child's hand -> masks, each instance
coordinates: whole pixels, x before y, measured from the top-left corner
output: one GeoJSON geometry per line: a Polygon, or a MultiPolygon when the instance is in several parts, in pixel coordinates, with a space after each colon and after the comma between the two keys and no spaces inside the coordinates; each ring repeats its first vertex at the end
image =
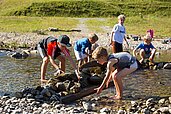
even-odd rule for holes
{"type": "Polygon", "coordinates": [[[76,68],[75,72],[77,76],[78,80],[79,82],[80,80],[82,77],[81,78],[80,73],[76,68]]]}
{"type": "Polygon", "coordinates": [[[153,60],[151,56],[150,55],[149,59],[151,62],[153,60]]]}
{"type": "Polygon", "coordinates": [[[81,76],[77,76],[79,82],[80,80],[81,79],[83,78],[81,76]]]}
{"type": "Polygon", "coordinates": [[[95,93],[100,94],[102,91],[102,87],[98,87],[98,88],[93,89],[98,91],[95,93]]]}
{"type": "Polygon", "coordinates": [[[65,72],[59,69],[57,69],[54,74],[56,76],[57,76],[64,73],[65,72]]]}

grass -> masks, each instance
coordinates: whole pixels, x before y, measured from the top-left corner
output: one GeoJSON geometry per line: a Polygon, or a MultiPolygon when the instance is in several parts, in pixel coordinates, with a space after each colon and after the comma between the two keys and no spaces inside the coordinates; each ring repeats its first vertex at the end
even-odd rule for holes
{"type": "MultiPolygon", "coordinates": [[[[77,17],[81,16],[85,17],[89,15],[94,16],[99,16],[109,14],[113,14],[111,10],[115,8],[114,15],[107,16],[102,18],[91,18],[86,20],[85,23],[90,31],[108,33],[111,31],[105,31],[104,26],[108,26],[112,29],[117,22],[117,14],[124,13],[127,17],[125,23],[126,29],[128,34],[138,34],[143,35],[147,29],[154,29],[156,36],[166,37],[167,36],[171,36],[171,27],[170,29],[171,21],[171,1],[169,0],[84,0],[37,0],[36,3],[42,3],[39,5],[50,6],[51,8],[52,3],[59,5],[58,2],[62,2],[69,3],[61,8],[68,8],[72,7],[74,13],[74,8],[82,8],[78,11],[85,11],[92,10],[92,13],[86,12],[88,13],[83,12],[83,13],[76,16],[77,17]],[[77,6],[75,3],[80,3],[80,1],[83,1],[81,5],[77,6]],[[97,6],[95,5],[102,5],[104,7],[97,6]],[[92,2],[94,5],[90,5],[92,2]]],[[[35,15],[25,16],[9,16],[11,12],[27,10],[36,1],[34,0],[0,0],[0,32],[18,32],[22,33],[31,32],[39,30],[46,30],[50,27],[58,28],[64,30],[70,30],[76,28],[79,22],[76,18],[66,17],[62,17],[70,14],[61,13],[59,17],[55,17],[49,14],[45,17],[40,14],[39,17],[35,17],[35,15]]],[[[35,8],[36,11],[41,9],[38,4],[35,8]]],[[[54,11],[53,14],[57,14],[54,11]]],[[[36,12],[39,14],[40,12],[36,12]]]]}
{"type": "Polygon", "coordinates": [[[171,16],[171,2],[168,1],[170,0],[99,0],[69,0],[36,0],[36,2],[32,0],[22,1],[24,0],[2,0],[0,4],[0,15],[3,16],[41,16],[45,16],[74,17],[107,17],[116,16],[122,13],[122,14],[126,14],[128,16],[135,16],[139,14],[140,13],[144,15],[147,15],[152,14],[156,16],[171,16]]]}
{"type": "MultiPolygon", "coordinates": [[[[143,18],[140,16],[135,16],[131,17],[126,17],[125,25],[127,32],[127,34],[131,34],[144,35],[147,30],[149,29],[153,29],[155,33],[155,36],[160,37],[171,37],[171,27],[170,29],[171,22],[171,18],[167,17],[160,17],[148,16],[144,16],[143,18]]],[[[102,26],[108,26],[112,29],[115,23],[116,25],[117,21],[117,17],[112,17],[114,18],[106,18],[100,21],[101,20],[95,19],[91,19],[87,21],[88,28],[92,31],[103,32],[109,32],[111,31],[106,31],[102,29],[102,26]]]]}
{"type": "MultiPolygon", "coordinates": [[[[78,25],[79,24],[78,18],[54,17],[27,17],[19,16],[21,17],[14,16],[10,17],[8,16],[1,16],[0,19],[0,31],[3,32],[18,32],[22,33],[31,32],[38,30],[46,30],[50,27],[54,27],[59,29],[62,30],[70,30],[75,29],[78,25]]],[[[133,34],[144,35],[147,29],[153,29],[155,33],[155,36],[164,37],[171,37],[171,27],[170,29],[171,22],[171,18],[167,17],[160,17],[148,16],[144,16],[143,18],[139,16],[135,16],[131,17],[126,17],[125,25],[127,32],[127,34],[133,34]]],[[[104,29],[103,29],[105,25],[111,28],[112,29],[115,23],[116,25],[117,21],[117,17],[112,17],[114,18],[88,18],[85,22],[85,23],[87,27],[90,31],[105,33],[109,33],[111,32],[104,29]]]]}
{"type": "Polygon", "coordinates": [[[72,18],[58,17],[26,17],[22,16],[18,17],[14,16],[1,16],[0,19],[0,31],[3,32],[21,32],[19,33],[31,32],[39,30],[46,30],[50,27],[52,27],[64,30],[69,30],[76,26],[77,24],[77,20],[72,18]]]}
{"type": "Polygon", "coordinates": [[[146,31],[146,30],[151,29],[153,29],[155,33],[155,36],[162,37],[164,37],[171,36],[171,30],[170,26],[171,22],[171,18],[167,17],[160,17],[146,16],[143,18],[139,17],[135,16],[137,17],[133,16],[135,17],[128,17],[126,20],[125,25],[127,29],[127,31],[128,33],[137,34],[143,35],[146,31]]]}
{"type": "Polygon", "coordinates": [[[101,33],[108,32],[103,29],[104,24],[106,27],[107,25],[107,21],[104,20],[106,19],[102,19],[102,20],[97,18],[93,19],[95,18],[87,20],[85,24],[86,24],[88,29],[92,31],[99,32],[103,32],[101,33]]]}

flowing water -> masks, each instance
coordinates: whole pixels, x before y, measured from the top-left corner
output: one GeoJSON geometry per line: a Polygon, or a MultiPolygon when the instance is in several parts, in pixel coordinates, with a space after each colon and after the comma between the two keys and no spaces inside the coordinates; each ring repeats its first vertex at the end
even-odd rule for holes
{"type": "MultiPolygon", "coordinates": [[[[27,87],[35,87],[39,85],[40,85],[40,67],[42,60],[38,55],[29,57],[26,59],[15,59],[8,57],[4,54],[0,52],[0,95],[2,95],[5,93],[9,93],[17,91],[21,91],[23,89],[27,87]]],[[[123,80],[124,88],[124,97],[125,99],[134,98],[156,96],[171,96],[171,70],[164,69],[158,70],[149,70],[145,69],[147,70],[140,70],[135,72],[128,76],[123,80]]],[[[164,62],[171,61],[171,51],[162,51],[160,56],[156,56],[155,61],[162,61],[164,62]]],[[[113,96],[115,91],[114,91],[114,87],[104,90],[101,95],[104,95],[113,96]]],[[[49,64],[47,75],[46,73],[46,78],[50,78],[53,74],[53,69],[49,64]]],[[[67,60],[67,72],[68,72],[72,71],[72,67],[71,67],[69,62],[67,60]]],[[[99,96],[95,94],[95,95],[91,96],[90,94],[90,97],[95,97],[99,96]]]]}

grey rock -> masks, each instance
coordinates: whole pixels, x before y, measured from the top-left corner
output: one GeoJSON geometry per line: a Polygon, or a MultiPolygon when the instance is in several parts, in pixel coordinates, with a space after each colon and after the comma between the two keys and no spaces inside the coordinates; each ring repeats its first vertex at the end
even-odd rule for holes
{"type": "Polygon", "coordinates": [[[109,109],[105,107],[106,108],[102,108],[100,111],[100,113],[110,113],[110,109],[109,109]]]}
{"type": "Polygon", "coordinates": [[[119,114],[127,114],[125,110],[120,110],[116,113],[119,114]]]}
{"type": "Polygon", "coordinates": [[[50,99],[52,101],[59,101],[60,100],[59,96],[55,95],[52,95],[50,99]]]}
{"type": "Polygon", "coordinates": [[[26,100],[30,103],[36,100],[32,98],[30,98],[26,100]]]}
{"type": "Polygon", "coordinates": [[[92,104],[88,102],[83,101],[82,104],[85,110],[90,111],[92,110],[92,104]]]}
{"type": "Polygon", "coordinates": [[[43,99],[43,95],[37,95],[36,94],[35,99],[43,99]]]}
{"type": "Polygon", "coordinates": [[[171,97],[168,98],[170,103],[171,105],[171,97]]]}
{"type": "Polygon", "coordinates": [[[148,107],[149,106],[153,103],[154,103],[154,98],[149,98],[146,102],[146,106],[148,107]]]}
{"type": "Polygon", "coordinates": [[[7,96],[2,96],[1,99],[2,100],[4,101],[5,99],[5,101],[11,97],[7,96]]]}
{"type": "Polygon", "coordinates": [[[51,94],[47,88],[46,88],[41,91],[41,95],[50,97],[51,95],[51,94]]]}
{"type": "Polygon", "coordinates": [[[131,101],[131,106],[133,107],[137,107],[138,106],[138,102],[134,101],[131,101]]]}
{"type": "Polygon", "coordinates": [[[168,113],[169,111],[169,107],[160,107],[159,110],[164,113],[168,113]]]}
{"type": "Polygon", "coordinates": [[[145,108],[141,110],[141,113],[146,114],[150,114],[150,110],[147,108],[145,108]]]}
{"type": "Polygon", "coordinates": [[[164,104],[165,103],[165,99],[163,99],[165,98],[161,99],[157,102],[160,104],[164,104]]]}
{"type": "Polygon", "coordinates": [[[162,67],[165,69],[171,69],[171,63],[167,63],[162,67]]]}

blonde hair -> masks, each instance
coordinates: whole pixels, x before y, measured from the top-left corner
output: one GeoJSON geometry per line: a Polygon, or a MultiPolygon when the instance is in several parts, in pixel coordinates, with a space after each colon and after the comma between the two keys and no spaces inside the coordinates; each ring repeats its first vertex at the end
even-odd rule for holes
{"type": "Polygon", "coordinates": [[[98,47],[93,51],[92,56],[92,58],[97,59],[101,57],[102,56],[106,56],[107,58],[108,54],[108,53],[106,49],[102,47],[98,47]]]}
{"type": "Polygon", "coordinates": [[[121,14],[121,15],[118,16],[118,19],[125,19],[126,17],[125,16],[121,14]]]}
{"type": "Polygon", "coordinates": [[[89,39],[90,37],[93,41],[97,41],[98,40],[98,36],[94,33],[90,33],[89,35],[89,39]]]}

